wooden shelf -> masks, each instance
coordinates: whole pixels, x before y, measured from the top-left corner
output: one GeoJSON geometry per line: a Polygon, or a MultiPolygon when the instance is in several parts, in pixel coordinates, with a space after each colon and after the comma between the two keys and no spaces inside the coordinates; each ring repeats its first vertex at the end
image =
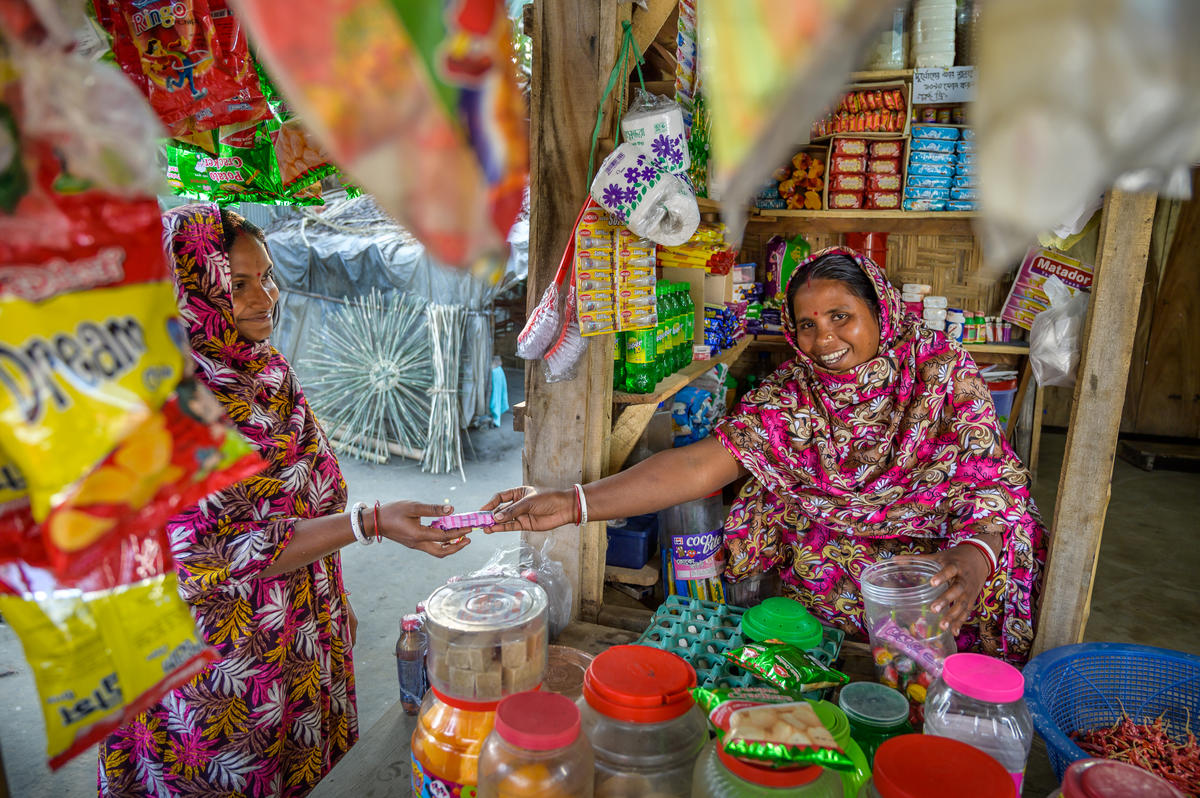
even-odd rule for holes
{"type": "Polygon", "coordinates": [[[693,380],[702,375],[718,364],[731,362],[737,359],[740,355],[751,343],[751,338],[744,338],[733,347],[708,360],[695,360],[679,371],[663,379],[652,393],[638,394],[614,391],[612,397],[614,404],[627,405],[642,405],[649,404],[656,405],[675,394],[693,380]]]}
{"type": "Polygon", "coordinates": [[[701,214],[712,213],[720,213],[722,209],[722,205],[721,202],[707,198],[703,198],[697,197],[697,204],[701,214]]]}
{"type": "Polygon", "coordinates": [[[901,70],[859,71],[850,73],[849,79],[850,83],[863,83],[886,82],[911,79],[913,76],[913,70],[909,69],[901,70]]]}
{"type": "Polygon", "coordinates": [[[998,354],[1027,355],[1029,352],[1029,343],[1023,342],[1001,343],[968,343],[963,345],[967,352],[986,354],[998,354]]]}
{"type": "Polygon", "coordinates": [[[837,210],[764,210],[749,221],[760,224],[787,224],[818,232],[842,233],[851,232],[887,232],[913,234],[972,235],[972,223],[979,215],[975,212],[941,212],[837,210]]]}

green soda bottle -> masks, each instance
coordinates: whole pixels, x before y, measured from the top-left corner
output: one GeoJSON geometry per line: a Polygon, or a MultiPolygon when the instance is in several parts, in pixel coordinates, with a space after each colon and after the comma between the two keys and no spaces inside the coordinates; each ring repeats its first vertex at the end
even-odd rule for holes
{"type": "Polygon", "coordinates": [[[695,304],[691,296],[690,285],[683,283],[681,287],[681,296],[683,308],[683,335],[682,356],[685,367],[693,361],[693,351],[695,327],[695,304]]]}
{"type": "Polygon", "coordinates": [[[671,345],[673,370],[677,371],[683,368],[684,364],[682,357],[683,329],[683,309],[679,283],[671,283],[670,288],[671,326],[671,345]]]}
{"type": "Polygon", "coordinates": [[[656,330],[656,353],[654,362],[656,382],[660,381],[673,371],[670,367],[668,360],[669,338],[669,323],[668,314],[665,298],[665,285],[661,282],[656,282],[655,289],[655,295],[657,319],[656,330]]]}
{"type": "Polygon", "coordinates": [[[625,389],[626,374],[626,333],[618,331],[614,335],[613,380],[613,389],[617,391],[621,391],[625,389]]]}
{"type": "Polygon", "coordinates": [[[655,373],[656,341],[656,328],[629,331],[626,335],[625,370],[625,390],[631,393],[652,393],[658,382],[655,373]]]}

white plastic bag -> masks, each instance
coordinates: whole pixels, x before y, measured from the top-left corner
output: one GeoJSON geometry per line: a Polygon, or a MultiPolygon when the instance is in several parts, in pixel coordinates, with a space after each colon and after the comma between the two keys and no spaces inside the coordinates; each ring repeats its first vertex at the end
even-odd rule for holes
{"type": "Polygon", "coordinates": [[[1090,295],[1082,291],[1073,293],[1059,278],[1051,276],[1042,288],[1050,299],[1051,307],[1035,316],[1030,335],[1030,359],[1035,378],[1041,386],[1074,386],[1081,348],[1083,324],[1086,319],[1090,295]]]}
{"type": "Polygon", "coordinates": [[[552,641],[570,623],[573,597],[573,589],[562,564],[550,557],[552,538],[547,538],[540,551],[522,542],[520,546],[498,550],[484,566],[468,576],[501,575],[526,579],[540,585],[546,591],[548,599],[548,624],[552,641]]]}

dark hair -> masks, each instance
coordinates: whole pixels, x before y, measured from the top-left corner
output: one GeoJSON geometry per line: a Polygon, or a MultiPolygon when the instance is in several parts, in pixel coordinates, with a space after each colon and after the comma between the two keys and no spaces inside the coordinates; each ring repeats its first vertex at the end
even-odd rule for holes
{"type": "Polygon", "coordinates": [[[266,247],[266,238],[263,230],[240,214],[223,207],[220,210],[222,229],[222,246],[224,251],[228,253],[236,240],[237,236],[241,234],[251,235],[266,247]]]}
{"type": "Polygon", "coordinates": [[[798,269],[791,278],[787,293],[787,304],[789,313],[794,305],[794,297],[800,285],[815,279],[836,280],[846,285],[850,292],[864,301],[878,319],[880,314],[878,295],[872,282],[858,263],[850,257],[842,254],[832,253],[816,259],[798,269]]]}

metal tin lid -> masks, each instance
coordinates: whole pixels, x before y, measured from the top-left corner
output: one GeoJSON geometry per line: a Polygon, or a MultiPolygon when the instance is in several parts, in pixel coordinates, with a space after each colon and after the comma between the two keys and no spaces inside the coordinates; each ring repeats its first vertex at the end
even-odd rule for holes
{"type": "Polygon", "coordinates": [[[839,705],[851,722],[886,728],[898,726],[906,722],[909,714],[909,704],[906,698],[898,691],[875,682],[854,682],[844,686],[839,695],[839,705]]]}
{"type": "Polygon", "coordinates": [[[820,624],[805,607],[795,600],[783,597],[771,597],[745,612],[741,622],[741,628],[744,635],[756,642],[778,640],[804,650],[818,647],[822,641],[823,631],[820,624]]]}
{"type": "Polygon", "coordinates": [[[431,629],[470,633],[489,632],[518,627],[546,614],[548,601],[546,593],[540,586],[523,579],[499,576],[490,576],[465,579],[444,585],[433,592],[426,603],[426,613],[431,629]]]}

